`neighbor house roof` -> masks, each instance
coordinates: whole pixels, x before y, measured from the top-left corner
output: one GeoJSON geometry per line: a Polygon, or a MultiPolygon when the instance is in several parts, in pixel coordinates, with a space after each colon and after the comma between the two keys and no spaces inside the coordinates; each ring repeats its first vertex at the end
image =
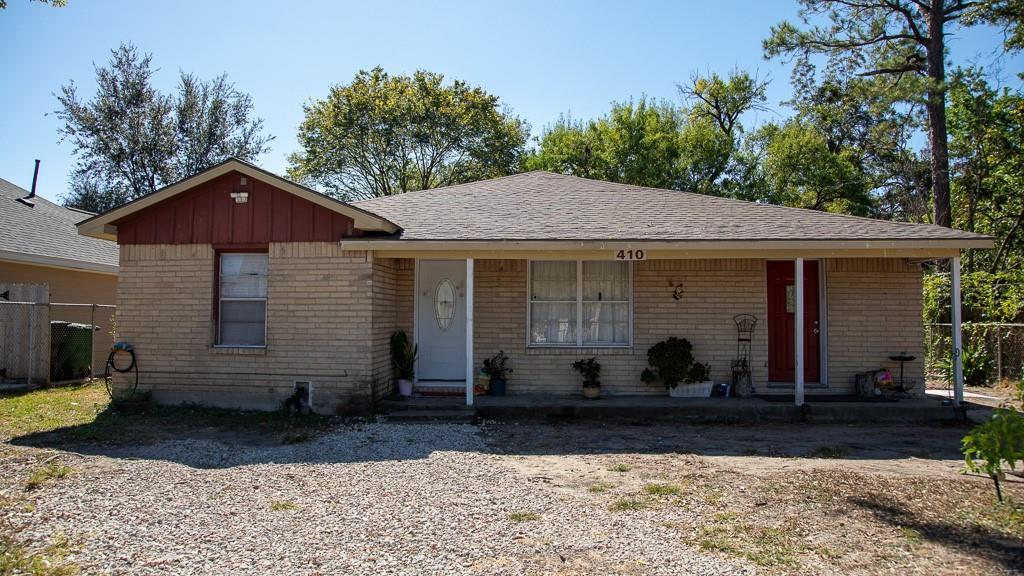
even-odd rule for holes
{"type": "Polygon", "coordinates": [[[116,222],[132,214],[194,188],[199,185],[233,171],[268,183],[280,189],[350,218],[354,221],[355,227],[365,231],[377,231],[387,233],[395,233],[399,227],[384,218],[281,177],[237,158],[228,159],[201,172],[136,199],[119,207],[88,219],[79,224],[79,232],[84,235],[113,240],[117,238],[116,222]]]}
{"type": "MultiPolygon", "coordinates": [[[[963,247],[991,247],[990,237],[933,225],[904,223],[749,202],[687,192],[651,188],[586,179],[541,171],[535,171],[507,177],[366,200],[355,204],[398,224],[403,230],[392,238],[406,244],[420,242],[531,241],[609,241],[719,243],[847,241],[861,243],[935,243],[963,247]]],[[[373,242],[383,246],[384,239],[373,242]]]]}
{"type": "Polygon", "coordinates": [[[109,273],[116,273],[118,268],[118,246],[113,242],[82,236],[77,233],[76,224],[92,216],[92,213],[64,207],[37,196],[25,203],[18,200],[27,196],[30,192],[0,178],[0,260],[109,273]]]}

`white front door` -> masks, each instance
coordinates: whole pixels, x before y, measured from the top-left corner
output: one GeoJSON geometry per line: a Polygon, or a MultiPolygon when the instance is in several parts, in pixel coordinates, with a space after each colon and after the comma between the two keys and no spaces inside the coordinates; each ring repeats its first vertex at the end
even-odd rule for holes
{"type": "Polygon", "coordinates": [[[421,381],[466,381],[466,264],[465,260],[451,261],[420,260],[419,265],[416,329],[417,333],[418,361],[417,379],[421,381]]]}

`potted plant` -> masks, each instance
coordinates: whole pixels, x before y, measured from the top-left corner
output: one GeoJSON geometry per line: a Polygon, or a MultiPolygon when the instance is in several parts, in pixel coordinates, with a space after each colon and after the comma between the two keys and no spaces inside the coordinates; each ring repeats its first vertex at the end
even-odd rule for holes
{"type": "Polygon", "coordinates": [[[646,383],[652,383],[660,379],[672,397],[709,397],[714,383],[710,379],[710,369],[708,365],[694,362],[691,343],[685,339],[671,337],[652,346],[648,351],[648,362],[650,367],[645,369],[641,375],[641,380],[646,383]]]}
{"type": "Polygon", "coordinates": [[[600,395],[600,381],[599,381],[601,366],[595,357],[576,361],[572,363],[572,367],[580,374],[583,380],[582,389],[582,393],[585,398],[592,399],[597,399],[600,395]]]}
{"type": "Polygon", "coordinates": [[[506,376],[514,370],[507,366],[508,357],[501,350],[498,353],[491,357],[484,360],[483,365],[483,371],[489,378],[489,383],[488,394],[495,396],[505,396],[506,376]]]}
{"type": "Polygon", "coordinates": [[[399,395],[407,397],[412,396],[415,365],[417,354],[417,347],[410,342],[405,332],[400,330],[393,333],[390,340],[391,363],[394,374],[397,380],[399,395]]]}

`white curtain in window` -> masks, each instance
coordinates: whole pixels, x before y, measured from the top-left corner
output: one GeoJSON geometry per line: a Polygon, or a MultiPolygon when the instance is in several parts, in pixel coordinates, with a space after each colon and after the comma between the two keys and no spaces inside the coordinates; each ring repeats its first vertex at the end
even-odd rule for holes
{"type": "Polygon", "coordinates": [[[608,261],[584,261],[582,265],[583,285],[583,344],[629,344],[629,266],[628,262],[608,261]]]}
{"type": "Polygon", "coordinates": [[[536,261],[531,263],[531,297],[530,310],[531,342],[537,344],[575,344],[577,340],[576,332],[577,318],[577,275],[576,262],[548,261],[536,261]]]}

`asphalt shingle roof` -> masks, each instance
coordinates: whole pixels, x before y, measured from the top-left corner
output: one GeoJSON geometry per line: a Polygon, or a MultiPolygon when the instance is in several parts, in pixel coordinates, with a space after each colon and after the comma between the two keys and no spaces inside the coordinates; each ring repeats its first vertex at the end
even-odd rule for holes
{"type": "Polygon", "coordinates": [[[0,178],[0,251],[63,259],[108,266],[118,266],[118,245],[113,242],[79,235],[75,224],[90,217],[90,213],[60,206],[38,196],[33,199],[34,206],[28,206],[16,200],[27,195],[28,191],[0,178]]]}
{"type": "Polygon", "coordinates": [[[641,187],[586,179],[541,171],[536,171],[507,177],[356,202],[357,207],[368,210],[401,226],[403,240],[735,240],[985,240],[985,236],[933,225],[903,223],[747,202],[693,193],[641,187]]]}

